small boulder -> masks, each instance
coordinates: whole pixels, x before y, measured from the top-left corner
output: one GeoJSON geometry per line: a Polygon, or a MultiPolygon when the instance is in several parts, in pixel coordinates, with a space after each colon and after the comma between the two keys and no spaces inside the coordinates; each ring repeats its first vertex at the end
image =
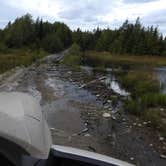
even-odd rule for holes
{"type": "Polygon", "coordinates": [[[104,112],[102,116],[105,118],[110,118],[111,116],[111,114],[105,112],[105,114],[104,112]]]}
{"type": "Polygon", "coordinates": [[[159,137],[159,141],[164,141],[164,137],[159,137]]]}
{"type": "Polygon", "coordinates": [[[161,158],[166,159],[166,155],[161,154],[160,157],[161,158]]]}
{"type": "Polygon", "coordinates": [[[130,160],[133,161],[134,159],[134,157],[130,157],[130,160]]]}
{"type": "Polygon", "coordinates": [[[83,136],[87,137],[90,137],[91,135],[88,133],[83,136]]]}

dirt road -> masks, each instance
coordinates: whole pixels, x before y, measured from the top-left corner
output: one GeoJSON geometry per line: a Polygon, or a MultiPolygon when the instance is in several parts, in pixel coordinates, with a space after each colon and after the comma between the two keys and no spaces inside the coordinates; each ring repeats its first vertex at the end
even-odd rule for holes
{"type": "MultiPolygon", "coordinates": [[[[92,78],[86,72],[82,71],[73,70],[56,63],[63,58],[64,54],[63,53],[50,56],[41,61],[36,63],[25,69],[18,69],[13,72],[12,76],[7,76],[1,79],[0,91],[19,91],[28,93],[35,97],[40,102],[44,116],[46,117],[48,123],[52,134],[54,144],[66,145],[97,152],[100,153],[109,155],[135,164],[139,166],[166,166],[166,159],[161,158],[159,153],[155,151],[152,144],[144,137],[147,133],[139,127],[135,127],[128,122],[129,120],[127,115],[120,115],[120,113],[116,114],[109,100],[106,104],[100,98],[100,94],[93,94],[93,88],[88,89],[84,88],[85,80],[91,81],[92,78]]],[[[95,85],[99,87],[98,91],[104,91],[100,85],[95,85]]]]}

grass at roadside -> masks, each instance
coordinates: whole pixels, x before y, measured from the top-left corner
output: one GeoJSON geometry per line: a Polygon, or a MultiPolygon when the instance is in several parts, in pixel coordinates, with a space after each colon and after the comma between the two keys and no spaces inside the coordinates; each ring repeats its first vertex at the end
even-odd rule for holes
{"type": "Polygon", "coordinates": [[[39,59],[47,55],[43,50],[35,50],[35,51],[23,49],[21,50],[11,50],[5,53],[0,53],[0,73],[2,73],[13,68],[17,66],[27,66],[39,59]]]}
{"type": "Polygon", "coordinates": [[[87,64],[91,66],[95,67],[95,69],[103,70],[104,71],[107,66],[112,68],[117,67],[128,66],[133,70],[128,70],[124,72],[117,74],[118,79],[121,83],[123,87],[131,93],[130,98],[125,101],[124,107],[125,111],[127,111],[137,116],[146,121],[151,121],[151,125],[159,131],[160,131],[163,136],[166,137],[165,132],[166,134],[166,95],[161,94],[161,88],[158,80],[152,70],[147,70],[155,67],[162,66],[166,65],[166,57],[152,56],[139,56],[117,55],[112,55],[107,52],[96,52],[92,51],[81,53],[78,45],[74,44],[70,49],[62,63],[73,67],[77,67],[81,64],[87,64]],[[146,70],[142,70],[145,69],[146,67],[146,70]]]}
{"type": "Polygon", "coordinates": [[[79,45],[78,46],[75,42],[69,49],[64,58],[62,62],[62,64],[64,64],[71,67],[76,68],[77,68],[81,65],[82,61],[82,53],[81,53],[79,45]]]}
{"type": "Polygon", "coordinates": [[[114,55],[108,52],[103,52],[87,51],[84,56],[85,58],[85,62],[90,64],[94,66],[105,66],[126,65],[137,67],[141,66],[147,66],[151,67],[166,66],[166,57],[156,56],[140,56],[122,55],[114,55]]]}
{"type": "Polygon", "coordinates": [[[146,121],[151,121],[151,125],[159,131],[161,132],[164,137],[166,137],[165,132],[166,134],[166,95],[160,93],[160,85],[154,74],[149,72],[141,71],[130,71],[126,74],[120,76],[119,79],[124,87],[129,91],[131,92],[131,98],[127,100],[126,101],[124,107],[125,110],[140,117],[141,118],[146,121]]]}

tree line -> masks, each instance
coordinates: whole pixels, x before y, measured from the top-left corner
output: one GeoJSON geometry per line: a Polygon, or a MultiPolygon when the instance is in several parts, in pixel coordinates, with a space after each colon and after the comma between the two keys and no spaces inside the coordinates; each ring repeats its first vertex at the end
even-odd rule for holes
{"type": "Polygon", "coordinates": [[[144,27],[141,23],[139,17],[134,23],[130,23],[127,19],[119,29],[112,30],[108,28],[102,30],[99,28],[95,29],[92,31],[82,31],[78,28],[76,31],[71,31],[69,27],[65,23],[57,22],[51,23],[47,21],[44,22],[42,19],[38,18],[35,20],[33,20],[31,15],[28,14],[16,19],[13,23],[9,22],[7,26],[2,30],[0,30],[0,51],[3,51],[7,49],[17,49],[22,48],[39,49],[41,48],[48,52],[52,53],[60,51],[65,49],[69,47],[73,42],[79,45],[82,51],[90,50],[101,51],[108,51],[115,54],[120,54],[143,55],[155,55],[166,56],[166,39],[159,31],[157,27],[144,27]]]}
{"type": "Polygon", "coordinates": [[[119,54],[140,55],[157,55],[166,56],[166,37],[163,37],[163,36],[159,31],[157,27],[152,26],[147,28],[142,25],[139,18],[137,18],[135,22],[136,23],[130,23],[127,19],[120,28],[115,30],[107,29],[102,30],[98,28],[96,29],[92,32],[86,31],[88,32],[82,32],[79,28],[75,31],[73,33],[73,42],[75,42],[79,45],[80,45],[82,50],[89,50],[104,51],[108,51],[115,54],[119,54]]]}
{"type": "Polygon", "coordinates": [[[0,32],[0,51],[7,49],[17,49],[22,48],[39,49],[41,48],[48,52],[57,52],[67,48],[71,45],[72,41],[72,33],[69,27],[63,23],[58,22],[50,23],[48,21],[44,22],[42,19],[38,18],[34,21],[29,13],[17,19],[12,23],[10,21],[7,26],[2,30],[0,32]]]}

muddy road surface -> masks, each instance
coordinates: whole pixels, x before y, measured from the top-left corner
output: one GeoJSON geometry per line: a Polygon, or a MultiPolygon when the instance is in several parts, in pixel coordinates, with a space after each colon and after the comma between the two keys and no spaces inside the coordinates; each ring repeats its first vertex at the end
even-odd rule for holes
{"type": "MultiPolygon", "coordinates": [[[[33,96],[41,103],[42,111],[49,125],[51,131],[54,144],[65,145],[88,150],[107,155],[133,163],[139,166],[166,166],[166,161],[164,151],[160,152],[157,151],[154,145],[156,143],[149,138],[153,136],[149,132],[147,124],[149,122],[143,124],[137,119],[131,120],[133,119],[120,111],[121,103],[119,103],[117,107],[113,107],[112,101],[108,100],[106,96],[104,100],[103,94],[112,95],[117,99],[117,96],[105,88],[101,83],[104,78],[100,77],[94,78],[83,70],[72,70],[58,63],[63,58],[64,53],[52,55],[36,63],[25,69],[21,68],[12,71],[11,76],[9,73],[5,76],[1,77],[0,91],[17,91],[29,93],[33,96]]],[[[161,145],[163,149],[166,146],[164,140],[158,139],[154,141],[163,141],[161,145]]]]}

